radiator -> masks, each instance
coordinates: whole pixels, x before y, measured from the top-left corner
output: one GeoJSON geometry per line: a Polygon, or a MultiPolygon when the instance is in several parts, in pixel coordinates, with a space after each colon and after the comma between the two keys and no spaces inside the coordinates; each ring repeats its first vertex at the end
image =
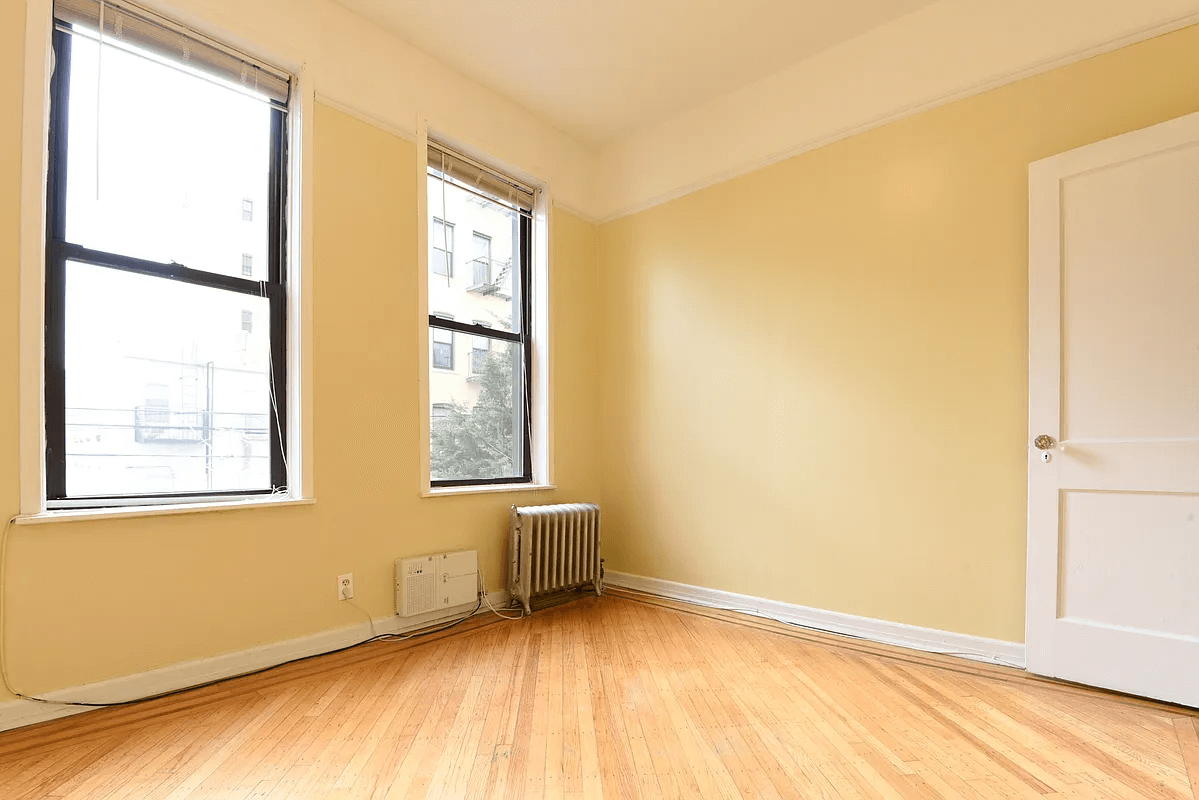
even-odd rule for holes
{"type": "Polygon", "coordinates": [[[571,589],[592,584],[597,595],[602,593],[600,507],[593,504],[560,504],[511,508],[509,582],[510,596],[522,604],[526,613],[531,613],[531,599],[540,595],[571,589]]]}

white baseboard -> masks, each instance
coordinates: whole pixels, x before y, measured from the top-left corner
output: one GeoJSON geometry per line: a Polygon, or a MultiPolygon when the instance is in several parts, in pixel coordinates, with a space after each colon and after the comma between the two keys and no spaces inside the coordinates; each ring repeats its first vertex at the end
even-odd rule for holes
{"type": "MultiPolygon", "coordinates": [[[[160,694],[233,677],[308,656],[320,654],[358,643],[371,635],[371,626],[365,622],[231,653],[180,663],[162,668],[41,694],[53,704],[21,699],[0,703],[0,731],[90,711],[87,707],[57,704],[71,701],[114,702],[160,694]]],[[[815,630],[853,636],[885,644],[1023,668],[1025,661],[1024,644],[966,635],[801,606],[745,595],[607,570],[604,583],[702,606],[734,610],[815,630]]],[[[463,613],[461,609],[410,618],[394,616],[373,620],[374,634],[403,633],[435,624],[463,613]]],[[[488,593],[490,604],[502,608],[510,601],[507,591],[488,593]]]]}
{"type": "Polygon", "coordinates": [[[607,570],[605,574],[605,584],[681,601],[701,606],[737,611],[819,631],[851,636],[884,644],[1021,668],[1025,667],[1025,644],[949,632],[802,606],[752,596],[607,570]]]}
{"type": "MultiPolygon", "coordinates": [[[[151,696],[205,684],[282,664],[296,659],[325,653],[362,642],[373,634],[400,634],[434,625],[461,615],[471,607],[462,606],[457,609],[405,618],[395,615],[317,633],[244,650],[180,663],[148,671],[44,693],[39,695],[53,704],[21,699],[0,703],[0,731],[94,710],[87,707],[58,704],[71,702],[110,703],[151,696]]],[[[488,601],[497,608],[504,608],[509,602],[508,591],[488,593],[488,601]]],[[[482,606],[477,613],[488,613],[487,606],[482,606]]]]}

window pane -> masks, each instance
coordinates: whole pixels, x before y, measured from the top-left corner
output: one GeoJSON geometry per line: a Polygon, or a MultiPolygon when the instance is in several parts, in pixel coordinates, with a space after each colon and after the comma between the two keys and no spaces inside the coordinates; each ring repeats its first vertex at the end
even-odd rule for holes
{"type": "Polygon", "coordinates": [[[444,369],[449,370],[453,368],[453,361],[452,344],[440,343],[435,342],[433,348],[433,366],[439,369],[444,369]]]}
{"type": "Polygon", "coordinates": [[[432,351],[432,365],[436,368],[451,371],[454,367],[454,332],[432,327],[431,331],[432,351]]]}
{"type": "Polygon", "coordinates": [[[271,489],[269,418],[269,306],[266,299],[70,262],[66,274],[66,483],[68,496],[271,489]],[[259,323],[246,331],[247,318],[259,323]]]}
{"type": "Polygon", "coordinates": [[[474,336],[471,357],[471,374],[476,375],[481,374],[487,359],[491,356],[491,339],[487,337],[474,336]]]}
{"type": "Polygon", "coordinates": [[[494,338],[488,351],[473,347],[471,375],[430,371],[431,415],[431,480],[488,479],[518,477],[524,475],[523,454],[523,433],[528,412],[524,398],[523,346],[494,338]]]}
{"type": "Polygon", "coordinates": [[[442,309],[460,319],[486,320],[487,324],[498,329],[519,332],[519,215],[506,207],[482,198],[430,175],[428,179],[428,200],[431,217],[447,219],[451,233],[455,230],[472,233],[463,243],[463,252],[458,255],[460,267],[448,276],[438,270],[445,257],[439,250],[437,233],[441,228],[435,220],[430,239],[430,264],[437,277],[429,276],[429,309],[442,309]]]}
{"type": "Polygon", "coordinates": [[[491,243],[490,237],[475,232],[472,237],[472,286],[485,286],[491,283],[492,270],[491,243]]]}
{"type": "Polygon", "coordinates": [[[174,261],[189,267],[232,276],[242,276],[246,259],[264,265],[268,256],[270,130],[271,110],[267,103],[174,68],[106,45],[101,52],[95,41],[72,35],[66,214],[66,240],[94,249],[162,262],[174,261]]]}
{"type": "Polygon", "coordinates": [[[440,219],[434,219],[430,239],[430,264],[432,273],[445,276],[452,274],[453,269],[454,225],[445,226],[440,219]]]}

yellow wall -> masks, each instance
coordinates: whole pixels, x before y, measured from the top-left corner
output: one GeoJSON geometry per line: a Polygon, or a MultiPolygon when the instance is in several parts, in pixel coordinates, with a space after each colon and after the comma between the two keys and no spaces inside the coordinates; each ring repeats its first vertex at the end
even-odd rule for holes
{"type": "Polygon", "coordinates": [[[17,410],[18,340],[17,297],[18,292],[19,202],[21,118],[23,75],[24,26],[20,24],[0,25],[0,108],[8,109],[9,113],[0,115],[0,510],[6,521],[18,504],[18,429],[17,410]]]}
{"type": "Polygon", "coordinates": [[[1007,640],[1023,641],[1027,368],[1027,168],[1030,161],[1199,110],[1199,27],[1192,27],[900,121],[601,227],[599,245],[604,281],[604,486],[606,553],[610,569],[866,616],[1007,640]]]}
{"type": "MultiPolygon", "coordinates": [[[[318,104],[315,117],[314,396],[317,505],[306,507],[262,509],[101,522],[77,522],[12,528],[8,569],[8,663],[14,683],[23,692],[44,691],[264,644],[363,621],[361,611],[336,601],[336,575],[354,572],[357,603],[378,618],[392,613],[392,562],[398,556],[458,548],[478,549],[489,589],[500,589],[510,503],[589,501],[598,497],[598,357],[590,345],[598,337],[594,227],[559,210],[554,214],[551,294],[558,491],[420,499],[418,492],[417,292],[415,151],[413,144],[318,104]]],[[[12,113],[0,119],[0,470],[0,511],[6,519],[17,511],[17,202],[19,123],[12,113]]],[[[0,28],[0,107],[15,108],[20,102],[22,32],[18,25],[0,28]]]]}
{"type": "MultiPolygon", "coordinates": [[[[317,502],[316,506],[13,528],[8,569],[8,661],[18,689],[41,692],[356,623],[360,612],[335,600],[334,576],[354,571],[359,604],[378,617],[391,612],[391,562],[396,556],[459,547],[478,548],[492,590],[500,586],[508,504],[594,499],[602,493],[608,568],[867,616],[1010,640],[1023,639],[1024,476],[1026,380],[1026,172],[1029,161],[1199,109],[1199,28],[1191,28],[898,122],[599,228],[559,211],[554,214],[552,308],[557,492],[419,499],[414,145],[319,105],[315,133],[315,386],[317,502]]],[[[20,121],[0,116],[0,515],[17,511],[17,252],[20,121]]],[[[22,29],[0,26],[0,108],[21,105],[22,29]]]]}

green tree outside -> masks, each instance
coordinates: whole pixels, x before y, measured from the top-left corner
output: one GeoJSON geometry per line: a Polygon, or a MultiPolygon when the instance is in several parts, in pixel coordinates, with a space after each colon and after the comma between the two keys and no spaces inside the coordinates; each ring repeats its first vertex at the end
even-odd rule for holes
{"type": "Polygon", "coordinates": [[[502,478],[518,474],[518,455],[514,449],[514,399],[513,364],[518,348],[510,347],[504,352],[493,352],[479,358],[474,366],[481,391],[473,408],[456,401],[450,404],[448,416],[431,421],[431,478],[437,480],[502,478]]]}

